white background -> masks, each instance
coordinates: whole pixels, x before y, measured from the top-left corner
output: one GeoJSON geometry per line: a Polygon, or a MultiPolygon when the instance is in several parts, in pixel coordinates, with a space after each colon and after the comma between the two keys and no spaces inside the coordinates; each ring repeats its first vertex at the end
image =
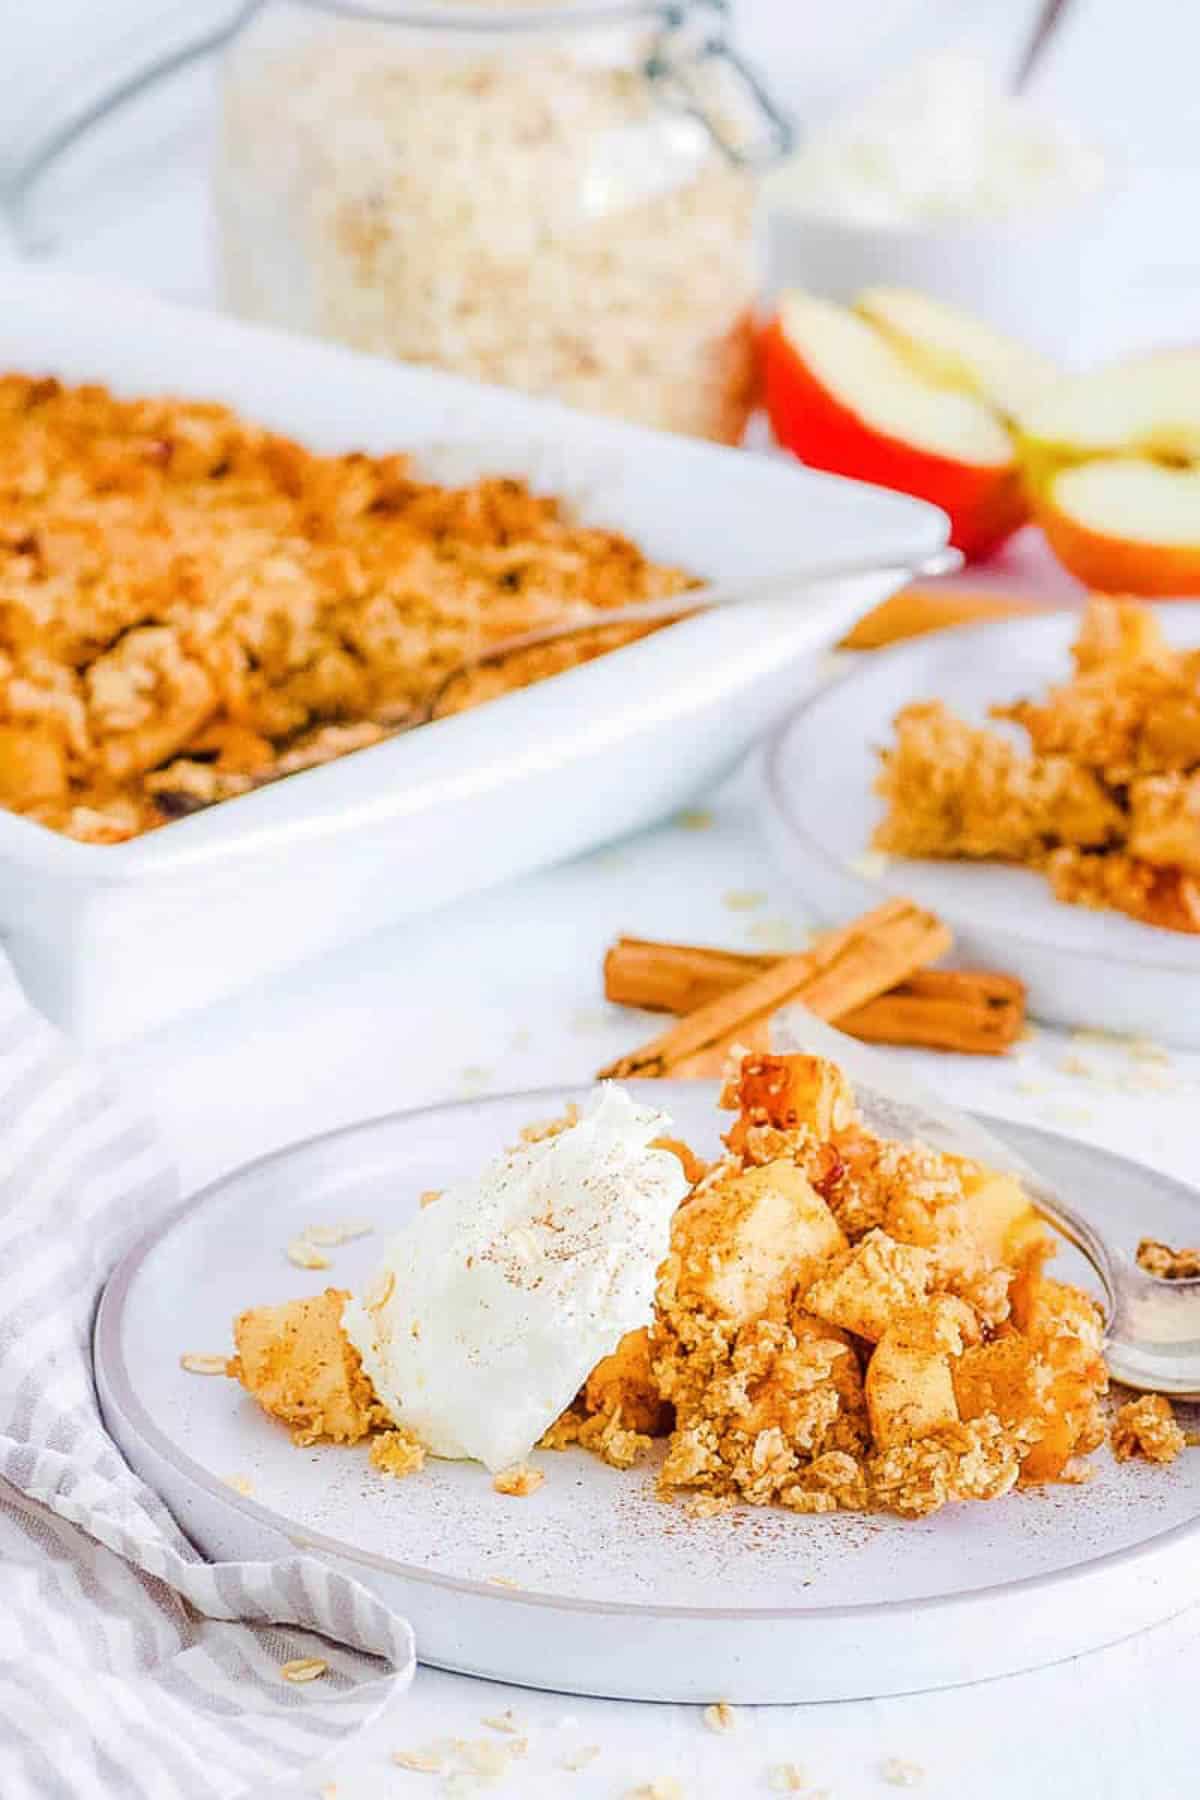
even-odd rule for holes
{"type": "MultiPolygon", "coordinates": [[[[761,849],[743,791],[736,783],[715,801],[707,830],[673,826],[396,931],[132,1047],[114,1059],[161,1124],[190,1184],[270,1147],[353,1118],[469,1092],[585,1078],[637,1032],[601,1002],[598,975],[603,947],[618,930],[753,946],[795,939],[806,923],[761,849]],[[749,911],[730,908],[731,892],[757,896],[749,911]]],[[[1127,1800],[1132,1794],[1179,1800],[1200,1792],[1200,1617],[1194,1612],[1132,1641],[1051,1670],[960,1691],[892,1701],[748,1712],[732,1739],[714,1739],[693,1711],[524,1696],[426,1670],[370,1744],[336,1771],[338,1800],[435,1793],[437,1783],[387,1767],[382,1754],[442,1735],[481,1736],[480,1718],[511,1702],[535,1725],[533,1758],[498,1794],[618,1796],[636,1783],[674,1774],[690,1800],[732,1800],[766,1791],[767,1764],[793,1759],[839,1800],[883,1800],[882,1759],[895,1755],[925,1770],[919,1791],[933,1800],[1127,1800]],[[579,1741],[603,1747],[587,1775],[554,1774],[556,1756],[579,1741]]],[[[1198,204],[1200,8],[1193,0],[1079,0],[1038,86],[1043,99],[1105,136],[1130,166],[1130,197],[1110,222],[1116,274],[1080,330],[1101,343],[1200,335],[1198,204]]],[[[1005,1063],[920,1058],[952,1100],[1077,1133],[1195,1179],[1200,1057],[1177,1056],[1138,1092],[1135,1066],[1121,1048],[1081,1050],[1047,1031],[1005,1063]]],[[[928,43],[970,39],[1007,68],[1035,9],[1027,0],[741,0],[742,36],[802,116],[812,116],[928,43]]],[[[120,140],[102,204],[67,210],[56,258],[203,296],[209,278],[203,237],[201,81],[181,84],[167,110],[179,167],[164,184],[136,127],[120,140]]],[[[229,10],[221,0],[46,0],[6,8],[0,150],[10,158],[130,56],[158,49],[185,27],[229,10]]],[[[314,1795],[328,1770],[292,1791],[314,1795]]]]}

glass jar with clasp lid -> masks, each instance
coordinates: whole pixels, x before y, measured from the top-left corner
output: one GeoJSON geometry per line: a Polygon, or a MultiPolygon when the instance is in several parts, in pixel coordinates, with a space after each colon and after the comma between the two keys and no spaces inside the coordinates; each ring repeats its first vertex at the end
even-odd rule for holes
{"type": "Polygon", "coordinates": [[[223,55],[214,158],[214,214],[223,299],[240,316],[317,334],[369,351],[561,398],[582,407],[726,442],[739,439],[753,401],[753,308],[758,281],[755,206],[758,170],[788,148],[790,127],[729,43],[726,0],[470,0],[253,0],[228,29],[158,59],[68,124],[27,166],[27,184],[106,115],[185,63],[220,47],[223,55]]]}

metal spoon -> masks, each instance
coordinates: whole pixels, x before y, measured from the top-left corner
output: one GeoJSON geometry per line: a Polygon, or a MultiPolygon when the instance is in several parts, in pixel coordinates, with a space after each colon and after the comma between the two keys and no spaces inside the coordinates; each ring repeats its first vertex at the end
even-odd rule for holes
{"type": "Polygon", "coordinates": [[[917,1139],[1015,1175],[1041,1216],[1082,1253],[1098,1277],[1104,1292],[1106,1319],[1106,1361],[1114,1379],[1133,1389],[1163,1393],[1174,1398],[1200,1400],[1200,1278],[1168,1282],[1145,1273],[1127,1252],[1116,1246],[1007,1143],[974,1118],[950,1108],[898,1063],[829,1027],[799,1007],[791,1007],[774,1022],[777,1047],[807,1051],[838,1062],[859,1092],[868,1122],[879,1129],[917,1139]]]}
{"type": "Polygon", "coordinates": [[[503,639],[468,657],[444,676],[423,708],[405,718],[404,728],[438,717],[450,687],[483,668],[507,659],[512,655],[593,632],[633,624],[666,623],[725,608],[806,597],[814,589],[832,582],[868,575],[895,576],[898,583],[952,573],[963,565],[960,552],[947,546],[919,559],[881,558],[878,554],[836,558],[792,571],[698,587],[663,598],[609,609],[594,609],[544,627],[503,639]]]}

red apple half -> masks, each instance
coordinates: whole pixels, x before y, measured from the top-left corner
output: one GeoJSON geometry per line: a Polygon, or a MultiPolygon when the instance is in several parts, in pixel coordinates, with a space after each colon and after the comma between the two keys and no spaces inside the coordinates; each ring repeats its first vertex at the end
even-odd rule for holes
{"type": "Polygon", "coordinates": [[[999,409],[977,394],[935,377],[891,337],[854,312],[794,290],[784,296],[764,340],[763,371],[766,405],[776,439],[810,466],[903,491],[941,506],[951,519],[951,541],[968,556],[982,556],[1002,542],[1028,515],[1011,434],[999,409]]]}

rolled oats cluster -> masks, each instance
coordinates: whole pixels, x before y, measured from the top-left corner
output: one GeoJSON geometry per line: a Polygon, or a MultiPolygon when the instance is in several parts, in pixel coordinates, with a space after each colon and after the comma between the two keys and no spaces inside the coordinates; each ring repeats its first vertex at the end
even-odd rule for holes
{"type": "Polygon", "coordinates": [[[723,158],[698,120],[666,105],[643,71],[650,40],[634,41],[628,30],[490,31],[449,33],[330,19],[284,31],[273,7],[242,42],[227,81],[217,182],[219,231],[228,301],[243,316],[308,331],[369,351],[559,398],[583,408],[723,442],[740,439],[753,399],[754,195],[750,177],[723,158]]]}

